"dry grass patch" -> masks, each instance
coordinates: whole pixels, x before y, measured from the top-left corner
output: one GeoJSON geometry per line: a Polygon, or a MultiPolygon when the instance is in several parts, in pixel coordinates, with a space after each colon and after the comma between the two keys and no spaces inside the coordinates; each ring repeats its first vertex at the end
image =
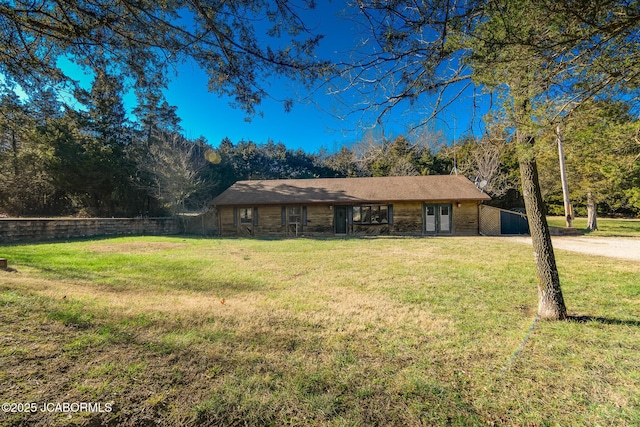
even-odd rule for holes
{"type": "Polygon", "coordinates": [[[132,242],[121,242],[116,244],[112,244],[103,242],[85,245],[83,247],[89,251],[99,253],[117,253],[121,254],[142,253],[150,253],[162,251],[182,249],[188,247],[188,244],[184,243],[160,241],[144,241],[138,242],[134,241],[132,242]]]}

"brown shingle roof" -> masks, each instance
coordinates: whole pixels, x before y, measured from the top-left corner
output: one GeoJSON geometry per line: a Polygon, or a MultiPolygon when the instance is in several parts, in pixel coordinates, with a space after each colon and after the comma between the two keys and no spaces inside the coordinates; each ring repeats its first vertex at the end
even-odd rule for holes
{"type": "Polygon", "coordinates": [[[370,202],[475,200],[490,200],[489,196],[478,190],[473,183],[463,176],[446,175],[422,176],[341,178],[239,181],[213,200],[211,204],[219,206],[240,205],[295,204],[370,202]]]}

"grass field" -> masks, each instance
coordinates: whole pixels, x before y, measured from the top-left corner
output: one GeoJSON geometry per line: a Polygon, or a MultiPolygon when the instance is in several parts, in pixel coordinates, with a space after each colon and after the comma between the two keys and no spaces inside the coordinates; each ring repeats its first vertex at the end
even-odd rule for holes
{"type": "Polygon", "coordinates": [[[0,401],[17,403],[86,402],[108,404],[111,412],[49,412],[25,413],[0,412],[0,425],[169,425],[460,426],[513,425],[520,426],[639,426],[640,420],[640,266],[636,263],[556,251],[564,294],[572,321],[535,323],[537,292],[531,248],[501,238],[401,238],[294,240],[156,238],[142,237],[0,247],[0,253],[17,272],[0,272],[0,401]]]}
{"type": "MultiPolygon", "coordinates": [[[[594,236],[605,237],[609,236],[622,237],[640,237],[640,219],[631,219],[597,218],[598,230],[591,232],[587,229],[587,218],[575,218],[573,224],[574,227],[586,234],[594,236]]],[[[566,226],[565,217],[549,217],[547,218],[549,226],[564,227],[566,226]]]]}

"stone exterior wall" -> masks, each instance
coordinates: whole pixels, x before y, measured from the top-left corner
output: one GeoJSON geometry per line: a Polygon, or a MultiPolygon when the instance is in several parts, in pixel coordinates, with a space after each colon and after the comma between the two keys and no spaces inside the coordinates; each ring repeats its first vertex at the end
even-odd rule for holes
{"type": "MultiPolygon", "coordinates": [[[[306,222],[298,224],[283,224],[282,208],[289,209],[290,206],[271,205],[234,207],[230,206],[223,206],[218,208],[218,228],[221,236],[331,236],[335,234],[334,219],[334,206],[329,204],[318,204],[316,205],[299,205],[306,210],[306,222]],[[253,218],[249,221],[242,222],[239,218],[239,209],[251,209],[253,218]]],[[[424,203],[417,201],[388,203],[393,206],[393,222],[389,224],[361,225],[352,223],[347,225],[347,235],[354,236],[381,235],[399,235],[416,236],[425,235],[424,227],[424,203]]],[[[436,203],[450,204],[452,218],[451,231],[443,235],[479,235],[478,212],[478,201],[445,201],[436,203]]]]}
{"type": "Polygon", "coordinates": [[[423,234],[423,202],[404,202],[402,203],[395,203],[393,210],[393,224],[390,230],[390,234],[401,235],[413,235],[417,236],[423,234]]]}
{"type": "Polygon", "coordinates": [[[182,228],[179,220],[175,218],[143,218],[139,219],[127,218],[44,218],[9,219],[2,218],[0,222],[0,244],[30,242],[107,235],[170,235],[182,233],[182,228]]]}
{"type": "Polygon", "coordinates": [[[455,235],[463,236],[468,235],[479,235],[479,204],[476,202],[463,201],[465,202],[456,203],[453,204],[453,229],[455,235]]]}

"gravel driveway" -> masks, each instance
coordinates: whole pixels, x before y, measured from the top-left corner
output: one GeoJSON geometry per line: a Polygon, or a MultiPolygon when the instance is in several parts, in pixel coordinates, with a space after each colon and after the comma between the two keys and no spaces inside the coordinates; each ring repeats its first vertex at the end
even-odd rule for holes
{"type": "MultiPolygon", "coordinates": [[[[577,237],[568,237],[553,236],[552,241],[554,249],[560,249],[596,255],[632,260],[640,261],[640,238],[600,237],[589,237],[585,236],[577,237]]],[[[513,241],[531,244],[531,237],[504,237],[513,241]]]]}

